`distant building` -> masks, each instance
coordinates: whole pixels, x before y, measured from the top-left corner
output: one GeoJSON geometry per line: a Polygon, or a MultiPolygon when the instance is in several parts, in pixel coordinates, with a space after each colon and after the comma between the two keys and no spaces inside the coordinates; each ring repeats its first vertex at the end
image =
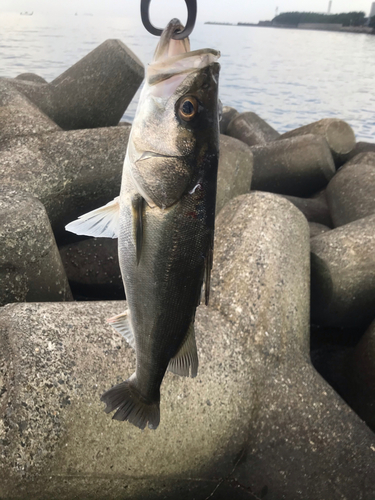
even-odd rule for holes
{"type": "Polygon", "coordinates": [[[331,13],[332,1],[333,0],[330,0],[328,5],[328,9],[327,13],[329,14],[331,13]]]}
{"type": "Polygon", "coordinates": [[[375,2],[373,2],[372,5],[370,13],[370,17],[369,15],[370,18],[374,16],[375,16],[375,2]]]}

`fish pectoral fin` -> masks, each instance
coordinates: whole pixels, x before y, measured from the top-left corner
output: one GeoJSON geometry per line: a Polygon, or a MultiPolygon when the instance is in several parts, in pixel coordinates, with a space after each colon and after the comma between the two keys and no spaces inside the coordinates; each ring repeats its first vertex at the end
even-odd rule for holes
{"type": "Polygon", "coordinates": [[[193,378],[197,376],[198,366],[198,357],[196,345],[194,326],[194,319],[189,327],[188,332],[178,352],[170,361],[168,366],[168,370],[173,373],[182,376],[189,376],[193,378]]]}
{"type": "Polygon", "coordinates": [[[117,197],[107,204],[99,208],[82,215],[76,220],[65,226],[66,230],[79,235],[98,237],[117,238],[119,230],[119,216],[120,210],[119,201],[119,197],[117,197]]]}
{"type": "Polygon", "coordinates": [[[138,194],[133,197],[132,202],[133,210],[133,214],[135,221],[135,229],[136,253],[137,265],[138,265],[141,257],[143,240],[143,216],[145,199],[140,195],[138,194]]]}
{"type": "Polygon", "coordinates": [[[133,331],[131,326],[129,312],[125,310],[125,312],[111,318],[106,321],[117,331],[117,332],[121,334],[132,348],[135,349],[135,339],[133,331]]]}

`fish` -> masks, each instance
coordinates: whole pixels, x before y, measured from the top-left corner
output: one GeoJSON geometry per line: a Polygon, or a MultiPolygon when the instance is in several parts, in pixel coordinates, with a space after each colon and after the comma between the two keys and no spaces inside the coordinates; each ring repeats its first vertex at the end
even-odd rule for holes
{"type": "Polygon", "coordinates": [[[147,68],[145,82],[132,126],[125,158],[119,196],[103,207],[89,212],[66,226],[68,231],[87,236],[118,238],[118,252],[128,309],[108,321],[136,351],[136,369],[130,378],[106,391],[101,397],[107,413],[116,410],[112,418],[119,421],[128,421],[141,429],[156,429],[160,422],[160,388],[167,369],[177,375],[195,377],[199,368],[194,326],[196,310],[202,299],[208,305],[213,252],[216,190],[219,150],[219,113],[218,86],[220,65],[217,61],[221,54],[213,49],[190,50],[190,40],[173,40],[172,35],[183,28],[179,20],[173,19],[164,30],[155,51],[154,58],[147,68]]]}

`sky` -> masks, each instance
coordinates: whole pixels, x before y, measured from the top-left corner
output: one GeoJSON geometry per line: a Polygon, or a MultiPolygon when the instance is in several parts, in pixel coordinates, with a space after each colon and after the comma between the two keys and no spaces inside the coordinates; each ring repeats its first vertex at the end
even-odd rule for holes
{"type": "MultiPolygon", "coordinates": [[[[290,11],[300,11],[327,12],[329,0],[197,0],[198,8],[198,22],[212,21],[235,22],[257,22],[261,20],[268,20],[274,18],[277,7],[279,13],[290,11]]],[[[36,13],[57,13],[62,11],[84,13],[102,13],[126,15],[133,18],[139,16],[140,0],[0,0],[0,12],[32,11],[36,13]]],[[[151,0],[151,6],[150,11],[153,24],[158,25],[164,25],[173,17],[179,17],[183,23],[186,18],[186,8],[184,0],[151,0]]],[[[370,11],[372,0],[332,0],[332,13],[355,11],[363,11],[368,15],[370,11]]]]}

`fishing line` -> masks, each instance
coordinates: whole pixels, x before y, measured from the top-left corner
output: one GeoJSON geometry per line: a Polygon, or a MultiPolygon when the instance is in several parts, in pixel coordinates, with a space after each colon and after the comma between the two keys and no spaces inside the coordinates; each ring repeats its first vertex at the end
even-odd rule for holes
{"type": "MultiPolygon", "coordinates": [[[[187,8],[188,14],[187,22],[185,28],[180,32],[176,32],[172,37],[173,39],[180,40],[185,38],[189,36],[193,30],[195,25],[197,13],[197,0],[185,0],[187,8]]],[[[141,16],[143,24],[147,31],[152,34],[156,36],[161,36],[163,30],[159,29],[152,25],[149,16],[149,7],[152,0],[141,0],[141,16]]]]}

